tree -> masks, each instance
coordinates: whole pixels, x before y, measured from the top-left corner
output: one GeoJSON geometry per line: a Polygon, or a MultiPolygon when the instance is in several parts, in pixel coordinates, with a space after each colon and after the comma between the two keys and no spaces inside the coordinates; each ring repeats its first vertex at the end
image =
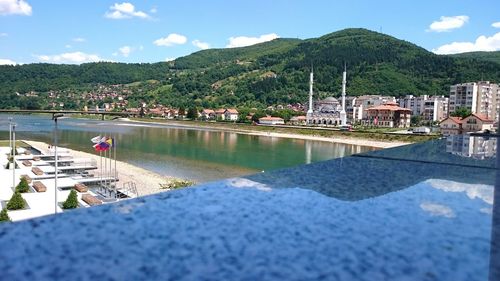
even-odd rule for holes
{"type": "Polygon", "coordinates": [[[190,107],[188,110],[187,114],[187,118],[193,120],[198,118],[198,110],[194,107],[190,107]]]}
{"type": "Polygon", "coordinates": [[[252,121],[257,122],[258,122],[260,118],[264,117],[267,115],[264,112],[260,111],[256,112],[252,117],[252,121]]]}
{"type": "Polygon", "coordinates": [[[422,117],[419,115],[413,115],[415,116],[411,116],[411,125],[414,126],[418,126],[420,125],[422,121],[422,117]]]}
{"type": "Polygon", "coordinates": [[[455,111],[450,114],[451,115],[449,116],[458,117],[464,118],[468,116],[472,113],[468,108],[464,107],[457,107],[455,111]]]}
{"type": "Polygon", "coordinates": [[[66,200],[63,204],[63,209],[73,209],[78,207],[78,203],[77,194],[75,190],[71,190],[71,191],[66,200]]]}
{"type": "Polygon", "coordinates": [[[10,222],[11,220],[9,216],[8,217],[7,209],[2,209],[2,211],[0,213],[0,222],[10,222]]]}
{"type": "Polygon", "coordinates": [[[179,109],[178,114],[180,118],[182,116],[185,115],[185,108],[181,106],[179,109]]]}
{"type": "Polygon", "coordinates": [[[10,200],[8,201],[7,206],[6,206],[8,210],[15,210],[24,209],[26,204],[25,200],[22,198],[21,193],[20,194],[17,190],[12,196],[10,200]]]}
{"type": "Polygon", "coordinates": [[[25,193],[29,191],[29,186],[26,178],[25,177],[21,177],[20,183],[16,186],[16,191],[20,193],[25,193]]]}

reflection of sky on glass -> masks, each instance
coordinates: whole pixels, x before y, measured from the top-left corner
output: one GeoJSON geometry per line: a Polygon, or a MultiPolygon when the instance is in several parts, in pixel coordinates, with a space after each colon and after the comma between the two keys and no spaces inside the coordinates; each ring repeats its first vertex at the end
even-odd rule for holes
{"type": "Polygon", "coordinates": [[[433,188],[447,192],[462,192],[466,194],[468,198],[473,199],[478,198],[492,206],[493,200],[494,191],[493,186],[489,185],[479,184],[469,184],[446,180],[436,179],[430,179],[425,182],[426,183],[433,188]]]}
{"type": "Polygon", "coordinates": [[[425,211],[430,213],[431,215],[440,216],[451,218],[455,217],[455,215],[453,211],[450,207],[440,204],[438,204],[430,202],[424,202],[420,204],[420,207],[425,211]]]}

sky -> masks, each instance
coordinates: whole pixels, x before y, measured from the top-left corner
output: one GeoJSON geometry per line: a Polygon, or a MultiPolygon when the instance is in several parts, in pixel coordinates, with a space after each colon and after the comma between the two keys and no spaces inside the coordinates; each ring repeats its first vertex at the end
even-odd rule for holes
{"type": "Polygon", "coordinates": [[[394,0],[350,0],[346,1],[328,0],[170,0],[129,0],[125,2],[100,0],[0,0],[0,64],[55,63],[66,63],[77,64],[96,61],[135,62],[155,62],[168,61],[206,48],[231,48],[244,46],[279,38],[296,38],[305,39],[317,37],[347,28],[365,28],[390,35],[416,44],[434,53],[445,54],[475,51],[500,51],[500,0],[422,0],[416,1],[394,0]]]}

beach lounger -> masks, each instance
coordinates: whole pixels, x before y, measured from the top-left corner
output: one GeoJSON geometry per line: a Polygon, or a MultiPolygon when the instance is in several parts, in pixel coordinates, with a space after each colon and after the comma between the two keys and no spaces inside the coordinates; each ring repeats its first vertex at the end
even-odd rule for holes
{"type": "Polygon", "coordinates": [[[45,192],[47,188],[46,187],[43,183],[39,181],[35,181],[34,183],[33,181],[33,188],[38,192],[45,192]]]}
{"type": "Polygon", "coordinates": [[[81,193],[89,191],[88,190],[88,189],[86,185],[81,183],[78,183],[74,185],[74,189],[81,193]]]}
{"type": "Polygon", "coordinates": [[[44,174],[44,173],[41,169],[37,167],[33,167],[32,170],[32,171],[34,174],[39,176],[44,174]]]}
{"type": "Polygon", "coordinates": [[[27,167],[31,167],[32,165],[31,161],[27,160],[23,160],[25,161],[22,161],[22,164],[27,167]]]}
{"type": "Polygon", "coordinates": [[[103,204],[101,203],[103,202],[94,196],[90,194],[84,194],[83,193],[82,198],[83,201],[91,206],[103,204]]]}
{"type": "Polygon", "coordinates": [[[33,159],[33,161],[39,161],[42,159],[38,156],[34,156],[33,159]]]}

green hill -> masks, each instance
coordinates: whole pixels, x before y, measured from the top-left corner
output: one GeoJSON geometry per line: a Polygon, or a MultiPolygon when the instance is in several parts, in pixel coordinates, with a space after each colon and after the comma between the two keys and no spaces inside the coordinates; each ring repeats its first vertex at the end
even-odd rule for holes
{"type": "Polygon", "coordinates": [[[77,89],[88,85],[103,84],[123,84],[156,80],[161,83],[134,83],[135,87],[147,86],[147,90],[139,90],[131,94],[130,100],[178,106],[196,105],[206,107],[212,107],[228,105],[260,107],[280,103],[303,103],[307,100],[308,84],[308,73],[313,65],[315,74],[315,90],[319,97],[340,95],[342,70],[345,62],[348,70],[348,95],[375,94],[396,95],[448,94],[449,85],[481,79],[500,82],[500,63],[495,60],[480,59],[478,55],[461,55],[451,56],[437,55],[413,44],[387,35],[363,29],[346,29],[319,37],[305,40],[293,39],[281,39],[241,48],[203,50],[167,63],[146,64],[94,63],[78,65],[61,65],[33,64],[17,66],[0,66],[0,94],[7,98],[0,103],[3,107],[15,104],[4,102],[14,99],[12,92],[60,90],[70,88],[77,89]]]}
{"type": "Polygon", "coordinates": [[[500,51],[495,51],[487,52],[481,51],[483,52],[471,52],[458,54],[450,55],[453,57],[462,58],[475,59],[480,61],[484,61],[497,63],[500,64],[500,51]]]}

